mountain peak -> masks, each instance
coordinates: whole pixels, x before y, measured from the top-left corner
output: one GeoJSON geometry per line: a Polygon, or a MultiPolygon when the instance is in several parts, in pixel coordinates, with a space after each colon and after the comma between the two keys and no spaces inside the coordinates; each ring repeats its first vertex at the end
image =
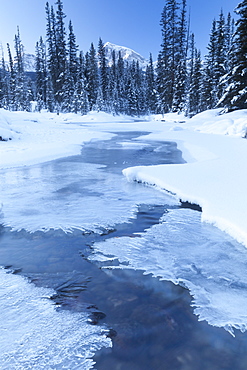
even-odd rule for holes
{"type": "Polygon", "coordinates": [[[116,45],[112,43],[108,42],[107,41],[104,45],[104,46],[106,53],[106,58],[108,59],[109,63],[109,65],[112,58],[112,51],[114,50],[116,53],[116,57],[117,57],[119,52],[120,52],[123,59],[123,60],[127,62],[138,61],[141,68],[146,68],[147,64],[148,66],[148,61],[142,56],[138,53],[131,49],[123,46],[116,45]]]}

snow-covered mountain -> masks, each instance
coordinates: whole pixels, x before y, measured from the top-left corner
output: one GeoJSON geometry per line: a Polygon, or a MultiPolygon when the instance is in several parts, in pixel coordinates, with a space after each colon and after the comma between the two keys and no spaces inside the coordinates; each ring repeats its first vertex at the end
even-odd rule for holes
{"type": "Polygon", "coordinates": [[[118,57],[118,53],[120,52],[123,59],[127,62],[138,61],[141,68],[144,69],[148,65],[148,61],[142,56],[138,53],[129,48],[122,46],[120,46],[107,42],[104,46],[106,52],[106,56],[110,66],[111,64],[112,58],[112,54],[113,50],[114,50],[116,54],[116,58],[118,57]]]}

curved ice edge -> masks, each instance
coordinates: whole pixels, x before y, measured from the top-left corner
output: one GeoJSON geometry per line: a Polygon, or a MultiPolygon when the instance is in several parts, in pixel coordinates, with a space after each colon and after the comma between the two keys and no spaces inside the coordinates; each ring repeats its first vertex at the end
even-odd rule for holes
{"type": "Polygon", "coordinates": [[[37,287],[28,281],[28,279],[19,275],[14,275],[2,267],[0,267],[0,301],[1,305],[0,318],[0,346],[1,350],[0,357],[0,367],[5,369],[44,368],[53,367],[66,369],[77,368],[82,365],[84,370],[91,369],[95,363],[92,359],[96,351],[104,347],[112,347],[112,342],[107,336],[108,331],[104,326],[92,325],[89,322],[89,315],[86,313],[76,313],[65,310],[57,311],[55,306],[49,298],[55,293],[52,289],[37,287]]]}
{"type": "Polygon", "coordinates": [[[161,183],[157,176],[146,175],[145,173],[141,172],[141,169],[153,166],[136,166],[123,169],[122,172],[126,178],[128,182],[134,182],[141,183],[148,186],[156,188],[157,190],[170,195],[174,197],[178,202],[183,203],[188,203],[195,206],[198,210],[202,212],[202,221],[211,224],[232,237],[247,248],[247,233],[239,227],[231,222],[224,218],[209,214],[206,210],[208,208],[205,203],[203,199],[198,199],[195,197],[187,195],[177,189],[173,189],[169,184],[164,185],[161,179],[161,183]]]}
{"type": "MultiPolygon", "coordinates": [[[[159,275],[156,275],[150,271],[143,270],[143,275],[149,275],[160,280],[161,281],[165,281],[173,283],[174,285],[178,285],[182,287],[187,290],[192,298],[193,298],[191,302],[190,306],[194,308],[193,313],[198,317],[198,321],[205,321],[211,326],[215,327],[222,328],[235,338],[236,336],[234,330],[238,330],[244,333],[247,331],[247,324],[237,324],[229,323],[222,325],[218,325],[210,321],[210,318],[203,314],[200,310],[202,308],[199,304],[195,302],[196,298],[196,293],[191,290],[184,280],[182,281],[164,278],[159,275]]],[[[141,270],[130,265],[126,265],[123,261],[121,261],[116,257],[111,257],[100,252],[96,253],[90,256],[89,260],[100,262],[102,263],[111,261],[116,260],[118,261],[119,265],[113,266],[106,266],[108,265],[101,266],[101,270],[136,270],[141,270]]]]}
{"type": "Polygon", "coordinates": [[[200,213],[187,209],[176,209],[166,214],[160,224],[153,226],[141,234],[141,238],[131,238],[127,236],[108,239],[94,244],[94,253],[88,258],[102,263],[101,268],[108,269],[130,269],[142,271],[144,275],[150,275],[161,280],[168,281],[185,288],[189,291],[192,298],[191,305],[199,321],[205,321],[212,326],[226,329],[233,337],[235,329],[243,332],[247,331],[247,316],[246,312],[247,302],[247,280],[246,267],[247,259],[245,248],[237,243],[230,237],[226,235],[222,238],[221,232],[209,226],[202,226],[200,213]],[[109,264],[110,260],[118,261],[118,266],[109,264]],[[180,235],[181,226],[184,232],[180,235]],[[170,250],[170,243],[173,244],[170,250]],[[175,244],[172,243],[175,238],[175,244]]]}

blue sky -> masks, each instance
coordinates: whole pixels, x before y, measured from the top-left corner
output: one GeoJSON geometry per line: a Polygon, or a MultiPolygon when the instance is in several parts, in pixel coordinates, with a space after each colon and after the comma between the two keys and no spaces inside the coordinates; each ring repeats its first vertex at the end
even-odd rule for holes
{"type": "MultiPolygon", "coordinates": [[[[151,51],[155,59],[160,48],[161,41],[160,18],[166,0],[63,0],[64,11],[67,15],[66,21],[71,19],[80,49],[86,52],[89,48],[92,41],[97,47],[99,36],[105,42],[109,41],[116,44],[126,46],[131,48],[148,58],[151,51]]],[[[46,25],[45,14],[45,6],[46,0],[0,0],[0,40],[4,47],[8,41],[13,46],[13,41],[16,30],[18,24],[20,28],[21,38],[27,52],[34,53],[35,45],[40,36],[45,36],[45,29],[46,25]]],[[[240,0],[187,0],[188,10],[190,7],[191,15],[191,30],[195,33],[196,45],[205,54],[213,18],[218,18],[221,7],[226,15],[230,11],[233,15],[233,10],[238,4],[240,0]]],[[[56,0],[52,0],[48,2],[53,5],[56,0]]]]}

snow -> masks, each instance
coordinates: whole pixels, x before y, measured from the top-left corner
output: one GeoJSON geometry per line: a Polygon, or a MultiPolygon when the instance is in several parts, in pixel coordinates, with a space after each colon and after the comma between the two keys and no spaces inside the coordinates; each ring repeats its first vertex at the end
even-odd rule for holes
{"type": "Polygon", "coordinates": [[[234,112],[219,116],[219,110],[214,110],[199,114],[182,125],[180,130],[173,130],[174,123],[165,122],[163,132],[150,134],[145,140],[167,140],[176,141],[183,154],[186,164],[171,165],[145,166],[125,169],[123,172],[129,181],[141,181],[176,194],[177,199],[197,204],[202,207],[202,220],[213,224],[247,246],[246,201],[244,196],[247,182],[247,175],[244,170],[247,153],[247,141],[242,138],[245,134],[247,119],[247,110],[234,112]],[[217,126],[217,134],[213,134],[217,126]]]}
{"type": "MultiPolygon", "coordinates": [[[[35,164],[44,162],[67,156],[79,154],[83,142],[95,139],[104,139],[109,138],[113,135],[90,131],[86,129],[81,129],[80,123],[76,123],[67,125],[68,121],[71,122],[71,115],[60,115],[45,113],[8,112],[0,109],[0,135],[6,138],[10,136],[13,140],[1,143],[0,150],[0,168],[8,168],[35,164]]],[[[73,115],[74,119],[78,121],[78,116],[73,115]]],[[[92,120],[95,120],[95,115],[93,115],[92,120]]],[[[91,119],[90,115],[87,119],[91,119]]],[[[104,122],[104,115],[102,119],[104,122]]]]}
{"type": "Polygon", "coordinates": [[[205,320],[211,325],[224,328],[234,336],[234,328],[245,332],[247,328],[247,294],[246,290],[247,282],[246,268],[247,264],[247,256],[245,247],[240,245],[229,237],[222,238],[222,233],[217,229],[201,221],[200,213],[187,209],[171,209],[162,216],[159,223],[134,238],[128,236],[112,238],[94,244],[94,253],[90,258],[104,264],[103,268],[127,268],[144,271],[144,274],[150,274],[157,278],[170,281],[188,288],[193,298],[192,304],[195,314],[198,315],[199,321],[205,320]],[[118,259],[120,265],[116,267],[110,264],[110,255],[114,259],[118,259]]]}
{"type": "MultiPolygon", "coordinates": [[[[115,117],[105,113],[92,112],[85,116],[70,114],[62,114],[58,115],[45,112],[40,113],[8,112],[2,109],[0,113],[0,135],[4,138],[12,137],[12,140],[0,142],[0,168],[4,169],[40,163],[80,153],[81,145],[85,142],[92,140],[108,139],[112,137],[114,130],[145,130],[152,133],[143,137],[144,145],[149,141],[155,140],[176,141],[183,154],[186,164],[170,165],[146,166],[125,169],[123,172],[129,181],[137,180],[147,183],[176,194],[177,199],[198,204],[202,207],[202,220],[213,224],[247,246],[247,233],[245,195],[247,179],[245,168],[245,158],[247,158],[247,141],[242,138],[246,133],[247,110],[238,111],[220,115],[220,110],[205,111],[188,120],[184,115],[171,114],[153,117],[153,120],[136,122],[129,117],[119,116],[115,117]]],[[[132,144],[122,143],[123,147],[129,148],[132,144]]],[[[142,144],[133,142],[133,146],[142,144]]]]}
{"type": "MultiPolygon", "coordinates": [[[[105,242],[95,244],[95,253],[92,258],[108,264],[110,259],[118,258],[121,268],[130,268],[139,269],[162,279],[186,286],[191,292],[196,313],[200,320],[204,320],[213,325],[223,327],[233,334],[233,329],[247,330],[246,278],[247,255],[246,192],[247,174],[246,170],[247,142],[245,138],[247,121],[247,109],[220,115],[220,110],[207,111],[188,119],[182,115],[170,114],[139,119],[93,112],[85,116],[66,114],[11,112],[0,110],[0,135],[10,141],[0,141],[0,166],[1,182],[0,202],[2,209],[1,219],[3,224],[17,230],[24,228],[30,231],[52,227],[68,230],[74,227],[87,228],[86,221],[104,226],[116,222],[124,222],[136,213],[134,205],[143,203],[148,193],[142,192],[143,186],[132,181],[142,182],[154,186],[159,190],[156,201],[159,205],[163,196],[169,205],[180,200],[198,204],[202,207],[202,213],[189,210],[173,209],[163,216],[159,224],[142,233],[140,238],[121,237],[109,239],[105,242]],[[60,165],[59,172],[54,170],[52,160],[79,154],[83,143],[98,140],[108,140],[118,131],[145,131],[151,133],[121,144],[123,149],[144,147],[153,141],[175,141],[182,153],[186,163],[178,164],[133,167],[124,169],[121,181],[113,175],[105,179],[100,166],[89,164],[82,169],[80,163],[69,162],[71,177],[63,178],[64,163],[60,165]],[[72,186],[85,182],[89,197],[80,203],[77,196],[68,192],[68,186],[76,176],[76,182],[72,186]],[[131,186],[132,197],[118,201],[125,186],[131,186]],[[89,207],[93,200],[96,209],[89,207]],[[91,182],[97,172],[96,183],[91,182]],[[164,194],[167,190],[173,197],[164,194]]],[[[145,201],[155,201],[150,191],[150,199],[145,201]]]]}
{"type": "Polygon", "coordinates": [[[133,61],[137,62],[138,61],[141,68],[143,69],[147,67],[148,63],[148,61],[138,53],[131,49],[126,47],[113,44],[109,42],[105,42],[104,46],[106,53],[106,58],[108,59],[108,63],[111,64],[112,60],[112,54],[113,50],[115,51],[116,55],[117,58],[119,53],[119,51],[124,61],[131,63],[133,61]]]}
{"type": "Polygon", "coordinates": [[[92,326],[89,322],[89,318],[86,314],[78,313],[72,313],[68,311],[57,311],[50,298],[55,292],[50,289],[44,288],[38,288],[28,282],[28,280],[20,276],[7,273],[6,270],[0,269],[0,298],[1,302],[0,323],[0,345],[1,349],[0,356],[0,369],[43,369],[47,368],[66,369],[89,369],[93,367],[94,362],[92,359],[95,351],[103,347],[111,347],[111,342],[104,333],[105,329],[101,326],[92,326]]]}

